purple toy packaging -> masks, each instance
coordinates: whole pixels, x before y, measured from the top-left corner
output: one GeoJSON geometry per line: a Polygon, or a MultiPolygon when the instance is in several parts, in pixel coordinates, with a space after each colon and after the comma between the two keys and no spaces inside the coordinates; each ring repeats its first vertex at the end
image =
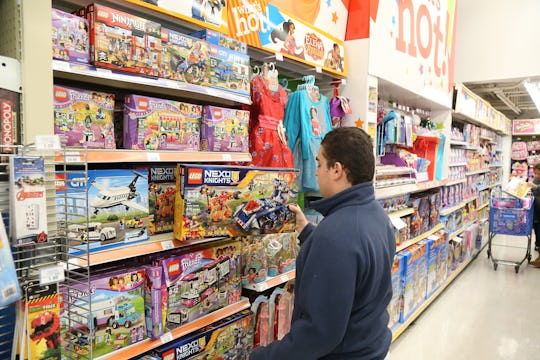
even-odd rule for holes
{"type": "Polygon", "coordinates": [[[129,95],[125,96],[124,113],[124,149],[157,150],[198,151],[200,143],[200,119],[202,110],[202,106],[175,101],[136,95],[129,95]]]}
{"type": "Polygon", "coordinates": [[[240,110],[217,107],[208,105],[204,107],[203,116],[201,124],[201,149],[206,151],[227,152],[248,152],[248,137],[249,111],[240,110]]]}
{"type": "Polygon", "coordinates": [[[132,344],[142,341],[146,338],[146,331],[144,315],[144,300],[145,272],[143,268],[131,270],[127,269],[111,273],[98,275],[90,280],[90,285],[73,285],[62,290],[61,321],[61,327],[68,327],[64,332],[64,336],[71,338],[70,344],[74,346],[71,351],[81,355],[89,354],[89,347],[93,346],[93,356],[98,357],[132,344]],[[95,333],[92,343],[79,338],[76,346],[73,340],[81,336],[84,327],[95,333]],[[68,323],[67,314],[68,310],[73,321],[68,323]],[[91,313],[89,307],[89,301],[91,301],[91,313]]]}
{"type": "Polygon", "coordinates": [[[54,132],[59,135],[62,145],[66,146],[115,149],[115,143],[113,117],[114,105],[114,95],[100,92],[79,89],[56,85],[54,85],[54,132]]]}
{"type": "Polygon", "coordinates": [[[162,267],[158,266],[148,266],[142,266],[145,271],[145,291],[144,295],[145,317],[145,321],[148,337],[152,338],[156,338],[162,335],[164,331],[162,320],[162,296],[161,292],[162,278],[162,267]]]}
{"type": "Polygon", "coordinates": [[[72,62],[89,63],[89,40],[88,23],[86,19],[56,9],[52,9],[52,42],[53,58],[72,62]]]}

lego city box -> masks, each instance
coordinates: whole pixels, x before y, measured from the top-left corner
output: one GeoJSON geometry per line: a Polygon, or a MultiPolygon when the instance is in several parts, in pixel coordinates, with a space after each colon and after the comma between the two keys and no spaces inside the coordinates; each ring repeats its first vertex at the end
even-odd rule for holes
{"type": "Polygon", "coordinates": [[[175,237],[180,240],[209,237],[224,236],[232,237],[256,234],[291,232],[295,230],[295,215],[288,209],[287,204],[297,203],[299,184],[299,171],[295,169],[281,169],[208,165],[197,165],[179,164],[178,168],[174,231],[175,237]]]}
{"type": "Polygon", "coordinates": [[[53,59],[82,63],[89,63],[89,38],[88,23],[86,19],[57,9],[52,9],[52,47],[53,59]]]}
{"type": "Polygon", "coordinates": [[[102,273],[91,278],[89,284],[72,285],[61,289],[62,299],[60,321],[61,332],[70,354],[89,355],[91,346],[94,357],[101,356],[124,347],[144,340],[147,336],[145,318],[145,271],[142,267],[102,273]],[[88,339],[85,335],[90,332],[94,334],[93,340],[88,339]]]}
{"type": "Polygon", "coordinates": [[[170,330],[195,320],[220,308],[239,301],[241,294],[240,274],[241,268],[241,242],[228,240],[215,243],[209,246],[201,246],[191,249],[187,252],[176,254],[155,260],[154,264],[162,267],[162,322],[166,330],[170,330]]]}
{"type": "Polygon", "coordinates": [[[170,29],[161,28],[161,38],[163,49],[163,59],[161,69],[161,77],[168,79],[182,81],[191,84],[209,86],[210,82],[210,69],[209,46],[206,41],[177,32],[170,29]]]}
{"type": "Polygon", "coordinates": [[[114,149],[116,146],[115,142],[113,116],[114,108],[114,94],[86,90],[57,85],[53,85],[54,97],[54,133],[58,135],[63,146],[81,147],[107,149],[114,149]]]}
{"type": "Polygon", "coordinates": [[[202,106],[170,100],[138,95],[126,95],[124,105],[124,119],[123,123],[124,133],[124,149],[156,150],[198,151],[200,146],[200,120],[202,112],[202,106]]]}
{"type": "Polygon", "coordinates": [[[210,56],[210,82],[211,86],[246,95],[250,95],[250,56],[234,51],[227,48],[210,44],[209,48],[210,56]]]}
{"type": "Polygon", "coordinates": [[[203,29],[190,34],[192,36],[205,40],[209,43],[214,45],[218,45],[229,49],[243,54],[247,54],[247,44],[239,40],[231,38],[221,33],[214,30],[208,29],[203,29]]]}
{"type": "Polygon", "coordinates": [[[210,359],[248,359],[253,345],[253,332],[250,325],[253,314],[250,310],[243,310],[196,331],[196,332],[172,342],[152,351],[153,355],[160,360],[210,359]]]}
{"type": "Polygon", "coordinates": [[[225,108],[207,105],[203,110],[203,115],[201,123],[201,150],[217,152],[249,152],[248,135],[249,121],[250,115],[249,111],[225,108]]]}
{"type": "Polygon", "coordinates": [[[68,173],[66,178],[63,174],[57,174],[56,203],[65,215],[68,222],[67,229],[68,252],[75,254],[104,250],[127,245],[142,241],[148,240],[149,203],[148,194],[148,171],[144,169],[131,170],[123,169],[111,170],[89,170],[87,179],[82,173],[68,173]]]}

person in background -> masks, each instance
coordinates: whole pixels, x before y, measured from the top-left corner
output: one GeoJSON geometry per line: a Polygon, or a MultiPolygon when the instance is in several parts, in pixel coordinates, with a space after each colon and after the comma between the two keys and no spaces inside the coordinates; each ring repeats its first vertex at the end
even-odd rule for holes
{"type": "Polygon", "coordinates": [[[301,210],[296,205],[289,206],[296,216],[296,227],[301,245],[297,260],[294,307],[290,332],[279,341],[254,349],[249,360],[275,359],[286,360],[336,359],[375,360],[385,358],[391,342],[391,332],[387,326],[389,318],[387,307],[392,296],[391,269],[395,253],[395,241],[393,228],[387,215],[376,200],[372,181],[374,174],[374,156],[371,138],[362,129],[351,127],[334,129],[323,138],[317,157],[316,177],[323,199],[313,203],[312,207],[326,217],[316,226],[309,223],[301,210]]]}
{"type": "Polygon", "coordinates": [[[534,195],[534,212],[533,225],[535,236],[535,250],[539,251],[539,257],[530,263],[535,267],[540,268],[540,163],[537,163],[533,169],[534,173],[534,177],[533,181],[529,185],[534,195]]]}

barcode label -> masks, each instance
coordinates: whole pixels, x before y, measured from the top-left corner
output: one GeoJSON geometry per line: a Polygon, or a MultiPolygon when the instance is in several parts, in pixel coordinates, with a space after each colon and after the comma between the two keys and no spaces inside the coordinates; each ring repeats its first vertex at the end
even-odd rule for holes
{"type": "Polygon", "coordinates": [[[57,282],[61,282],[65,280],[64,268],[60,265],[54,266],[40,269],[39,272],[40,285],[45,285],[57,282]]]}
{"type": "Polygon", "coordinates": [[[14,297],[18,295],[17,287],[14,285],[10,285],[8,286],[2,290],[2,295],[4,299],[8,299],[14,297]]]}

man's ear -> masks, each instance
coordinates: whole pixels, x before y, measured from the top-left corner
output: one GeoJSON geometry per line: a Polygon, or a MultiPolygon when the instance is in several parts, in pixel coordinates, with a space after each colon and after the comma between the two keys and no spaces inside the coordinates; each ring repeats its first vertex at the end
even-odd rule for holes
{"type": "Polygon", "coordinates": [[[333,167],[332,172],[334,176],[335,179],[338,180],[343,176],[346,176],[345,170],[343,166],[340,162],[335,162],[333,167]]]}

